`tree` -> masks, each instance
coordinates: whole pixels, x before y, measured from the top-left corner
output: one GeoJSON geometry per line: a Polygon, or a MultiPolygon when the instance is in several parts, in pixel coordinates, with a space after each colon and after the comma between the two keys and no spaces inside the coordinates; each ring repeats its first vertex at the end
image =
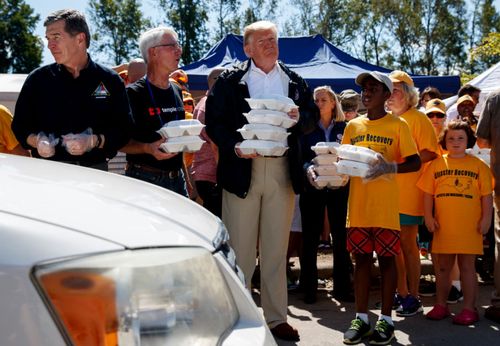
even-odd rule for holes
{"type": "Polygon", "coordinates": [[[140,54],[138,48],[138,39],[141,33],[149,24],[149,20],[144,18],[140,8],[140,2],[136,0],[90,0],[89,4],[90,10],[90,18],[95,27],[93,46],[97,52],[103,52],[109,56],[115,65],[117,65],[132,58],[136,57],[140,54]]]}
{"type": "Polygon", "coordinates": [[[226,34],[231,33],[240,34],[241,18],[238,14],[239,9],[241,4],[241,0],[219,0],[212,2],[211,9],[215,15],[216,21],[216,27],[214,35],[214,39],[217,41],[225,37],[226,34]]]}
{"type": "Polygon", "coordinates": [[[500,61],[500,33],[496,32],[492,32],[486,37],[482,41],[480,45],[472,49],[471,54],[472,59],[476,59],[486,61],[491,61],[494,63],[500,61]]]}
{"type": "Polygon", "coordinates": [[[159,4],[165,13],[168,19],[170,24],[178,34],[179,40],[183,47],[182,58],[183,64],[188,64],[199,59],[209,47],[208,36],[208,30],[206,26],[208,19],[207,10],[208,6],[206,2],[202,0],[159,0],[159,4]]]}
{"type": "Polygon", "coordinates": [[[307,0],[289,0],[289,11],[295,11],[296,13],[291,14],[284,24],[284,28],[283,32],[287,35],[291,36],[310,35],[315,33],[315,19],[317,15],[317,1],[307,0]]]}
{"type": "Polygon", "coordinates": [[[34,10],[22,0],[0,0],[0,72],[5,73],[9,72],[20,73],[28,73],[40,65],[42,58],[42,52],[43,44],[40,38],[33,34],[36,24],[40,19],[39,15],[34,14],[34,10]]]}
{"type": "Polygon", "coordinates": [[[471,55],[470,64],[470,73],[472,74],[476,72],[476,70],[484,70],[493,64],[498,61],[498,56],[480,53],[489,48],[490,42],[494,42],[494,35],[490,36],[491,33],[500,32],[500,15],[496,10],[492,0],[476,0],[476,7],[471,25],[472,28],[471,33],[470,48],[471,52],[475,52],[474,46],[475,47],[479,45],[479,51],[473,55],[471,55]]]}

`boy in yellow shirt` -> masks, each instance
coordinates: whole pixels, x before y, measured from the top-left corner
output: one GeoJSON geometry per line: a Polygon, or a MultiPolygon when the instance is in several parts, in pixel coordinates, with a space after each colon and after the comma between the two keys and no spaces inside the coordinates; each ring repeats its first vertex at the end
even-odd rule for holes
{"type": "Polygon", "coordinates": [[[385,75],[375,71],[369,73],[362,73],[356,79],[356,83],[362,87],[362,101],[368,112],[366,117],[355,118],[349,122],[345,130],[342,143],[371,148],[379,153],[379,161],[372,166],[366,180],[356,177],[351,178],[348,208],[348,233],[347,248],[354,256],[356,265],[354,274],[356,315],[349,328],[344,334],[344,344],[354,344],[361,342],[363,337],[370,335],[369,344],[388,345],[394,337],[394,327],[391,317],[393,298],[397,279],[395,257],[400,251],[400,237],[398,186],[394,174],[417,171],[422,165],[409,129],[405,121],[385,111],[384,104],[391,95],[393,88],[392,81],[385,75]],[[368,305],[373,251],[377,252],[382,279],[382,305],[381,314],[372,333],[368,318],[368,305]]]}

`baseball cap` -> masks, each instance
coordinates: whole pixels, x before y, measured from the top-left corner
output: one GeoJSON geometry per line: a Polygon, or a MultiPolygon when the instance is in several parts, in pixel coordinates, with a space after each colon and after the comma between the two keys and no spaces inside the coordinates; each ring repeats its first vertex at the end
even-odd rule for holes
{"type": "Polygon", "coordinates": [[[474,105],[475,105],[475,101],[474,100],[471,96],[466,94],[466,95],[461,96],[457,101],[457,106],[464,102],[469,101],[474,105]]]}
{"type": "Polygon", "coordinates": [[[439,113],[446,114],[446,106],[444,102],[440,99],[436,98],[430,100],[426,103],[425,114],[435,113],[439,113]]]}
{"type": "Polygon", "coordinates": [[[391,93],[393,92],[393,84],[389,77],[377,71],[372,71],[370,72],[365,72],[360,74],[356,77],[355,82],[357,85],[362,86],[363,81],[367,78],[371,77],[383,84],[388,88],[391,93]]]}
{"type": "Polygon", "coordinates": [[[393,83],[397,82],[401,82],[406,84],[409,86],[414,87],[414,83],[412,79],[406,72],[399,70],[395,70],[389,74],[389,77],[393,83]]]}
{"type": "Polygon", "coordinates": [[[355,111],[358,109],[360,100],[361,100],[361,97],[355,90],[351,89],[347,89],[342,91],[339,95],[340,100],[342,108],[344,112],[355,111]]]}

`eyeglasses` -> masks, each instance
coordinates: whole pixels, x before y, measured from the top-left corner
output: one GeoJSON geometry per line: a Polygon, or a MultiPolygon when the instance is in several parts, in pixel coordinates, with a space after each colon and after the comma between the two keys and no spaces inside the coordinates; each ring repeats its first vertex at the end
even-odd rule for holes
{"type": "Polygon", "coordinates": [[[426,115],[429,117],[427,118],[433,118],[435,117],[441,119],[445,117],[445,114],[441,113],[430,113],[426,115]]]}
{"type": "Polygon", "coordinates": [[[177,42],[173,43],[163,44],[161,44],[154,46],[151,48],[164,47],[171,47],[175,49],[180,49],[182,46],[177,42]]]}

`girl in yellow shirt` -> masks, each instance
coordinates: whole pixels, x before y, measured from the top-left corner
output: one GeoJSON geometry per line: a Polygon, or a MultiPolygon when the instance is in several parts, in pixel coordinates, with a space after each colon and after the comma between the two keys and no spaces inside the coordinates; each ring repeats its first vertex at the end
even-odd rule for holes
{"type": "Polygon", "coordinates": [[[464,298],[464,306],[462,311],[452,319],[454,324],[469,325],[477,322],[479,318],[475,305],[475,299],[477,291],[477,279],[475,271],[475,256],[483,251],[482,236],[488,232],[491,223],[492,207],[492,176],[489,167],[481,160],[473,156],[466,154],[466,148],[474,146],[475,139],[472,129],[465,121],[451,121],[444,129],[440,143],[449,153],[431,162],[419,180],[417,186],[424,191],[424,207],[425,223],[429,231],[433,233],[433,252],[439,253],[439,270],[436,274],[437,292],[435,305],[431,311],[427,313],[426,317],[434,320],[441,320],[450,315],[446,302],[450,287],[450,274],[454,261],[458,260],[464,298]]]}

